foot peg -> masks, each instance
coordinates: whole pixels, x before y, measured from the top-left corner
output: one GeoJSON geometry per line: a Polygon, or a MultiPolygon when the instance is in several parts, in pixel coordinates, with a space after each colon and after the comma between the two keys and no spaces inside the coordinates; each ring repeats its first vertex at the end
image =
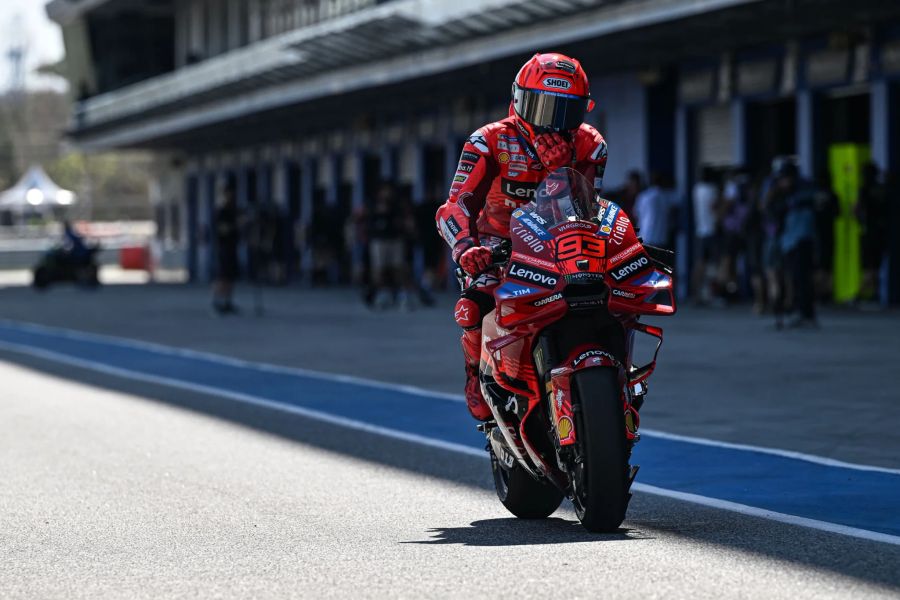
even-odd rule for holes
{"type": "Polygon", "coordinates": [[[628,475],[628,482],[627,489],[631,490],[630,489],[635,479],[640,467],[639,465],[634,465],[630,467],[628,475]]]}
{"type": "Polygon", "coordinates": [[[477,424],[476,429],[480,432],[484,433],[485,435],[489,435],[490,431],[496,427],[496,421],[486,421],[477,424]]]}

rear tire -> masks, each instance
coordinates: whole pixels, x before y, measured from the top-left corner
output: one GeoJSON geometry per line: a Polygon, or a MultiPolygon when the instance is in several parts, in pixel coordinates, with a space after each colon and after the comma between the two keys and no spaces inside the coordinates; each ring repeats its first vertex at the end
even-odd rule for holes
{"type": "Polygon", "coordinates": [[[542,519],[551,515],[560,505],[564,496],[562,492],[552,484],[537,480],[516,462],[509,468],[501,464],[491,451],[491,461],[496,493],[504,507],[517,517],[524,519],[542,519]]]}
{"type": "Polygon", "coordinates": [[[587,530],[593,532],[611,532],[617,530],[624,519],[628,501],[628,466],[624,417],[617,369],[596,367],[576,372],[573,377],[576,397],[580,410],[576,415],[576,435],[582,458],[581,464],[573,465],[574,495],[573,503],[580,521],[587,530]]]}

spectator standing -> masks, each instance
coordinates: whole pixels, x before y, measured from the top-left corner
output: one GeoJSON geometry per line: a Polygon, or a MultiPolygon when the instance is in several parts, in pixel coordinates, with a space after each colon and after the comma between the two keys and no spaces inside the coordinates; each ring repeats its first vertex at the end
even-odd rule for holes
{"type": "Polygon", "coordinates": [[[790,162],[782,168],[776,183],[779,192],[784,198],[784,223],[779,242],[791,291],[791,305],[794,316],[788,324],[789,327],[816,326],[814,271],[815,237],[816,226],[815,195],[813,187],[800,179],[797,166],[790,162]]]}
{"type": "Polygon", "coordinates": [[[739,267],[740,259],[746,248],[746,225],[749,218],[751,203],[749,197],[749,179],[746,171],[742,166],[731,171],[723,189],[721,209],[721,252],[719,264],[719,280],[722,284],[724,294],[730,299],[735,299],[738,295],[740,290],[739,279],[739,267]]]}
{"type": "Polygon", "coordinates": [[[859,193],[856,211],[862,230],[861,247],[863,278],[859,299],[873,299],[879,296],[879,274],[886,248],[888,215],[887,210],[885,189],[880,180],[880,173],[876,164],[870,162],[864,165],[862,182],[859,193]]]}
{"type": "Polygon", "coordinates": [[[694,215],[694,240],[696,252],[693,276],[693,287],[696,300],[701,303],[708,303],[712,298],[712,281],[714,273],[710,271],[716,263],[717,257],[717,246],[716,242],[717,224],[716,211],[719,198],[719,193],[713,170],[709,167],[703,167],[701,174],[701,178],[694,186],[692,192],[692,199],[694,215]]]}
{"type": "Polygon", "coordinates": [[[389,184],[385,183],[380,186],[368,218],[367,235],[369,242],[369,252],[372,284],[374,292],[374,307],[378,309],[386,308],[393,303],[395,290],[404,281],[405,251],[404,227],[407,215],[397,205],[393,187],[389,184]]]}
{"type": "Polygon", "coordinates": [[[627,214],[632,215],[637,197],[644,188],[643,179],[640,172],[636,170],[632,170],[628,174],[624,185],[610,194],[610,198],[616,202],[627,214]]]}
{"type": "Polygon", "coordinates": [[[678,202],[678,196],[676,191],[668,186],[666,177],[654,173],[651,177],[651,185],[637,195],[633,211],[634,218],[640,230],[640,234],[644,243],[654,246],[671,249],[671,224],[674,212],[677,208],[678,202]]]}
{"type": "Polygon", "coordinates": [[[767,295],[765,273],[764,250],[765,243],[764,216],[760,200],[762,184],[761,179],[757,179],[746,189],[746,195],[748,212],[744,228],[745,260],[745,266],[750,282],[753,299],[753,312],[760,315],[767,310],[767,295]]]}
{"type": "Polygon", "coordinates": [[[840,204],[837,196],[834,192],[827,172],[821,172],[816,179],[815,199],[816,223],[816,254],[815,261],[817,298],[821,301],[826,301],[832,297],[834,254],[834,227],[840,211],[840,204]]]}
{"type": "Polygon", "coordinates": [[[220,315],[236,314],[238,310],[233,301],[233,287],[238,275],[238,258],[239,226],[236,202],[235,185],[230,181],[223,187],[219,200],[219,204],[215,213],[214,224],[217,264],[216,280],[214,281],[212,306],[215,312],[220,315]]]}

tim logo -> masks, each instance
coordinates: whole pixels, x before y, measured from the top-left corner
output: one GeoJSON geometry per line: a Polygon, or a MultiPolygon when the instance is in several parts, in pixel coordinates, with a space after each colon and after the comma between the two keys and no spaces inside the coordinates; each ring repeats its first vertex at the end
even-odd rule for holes
{"type": "Polygon", "coordinates": [[[548,77],[543,80],[543,83],[546,87],[558,89],[567,90],[573,85],[568,80],[560,78],[548,77]]]}

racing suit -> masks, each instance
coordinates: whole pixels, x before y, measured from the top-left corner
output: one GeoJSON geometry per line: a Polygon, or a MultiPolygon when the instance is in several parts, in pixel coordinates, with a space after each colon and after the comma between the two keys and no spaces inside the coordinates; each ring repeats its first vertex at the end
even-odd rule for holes
{"type": "MultiPolygon", "coordinates": [[[[439,232],[451,248],[454,261],[472,245],[493,246],[510,237],[509,223],[512,210],[534,199],[539,184],[548,174],[535,149],[519,132],[514,117],[510,117],[487,125],[472,134],[464,145],[447,201],[437,210],[436,219],[439,232]]],[[[490,271],[465,284],[475,288],[464,293],[455,307],[455,320],[464,329],[461,340],[469,379],[466,388],[466,396],[470,411],[476,419],[485,420],[490,417],[490,411],[481,395],[476,379],[480,356],[482,318],[494,308],[493,289],[499,282],[497,273],[490,271]]],[[[607,159],[606,143],[598,131],[588,124],[582,124],[571,137],[572,159],[570,166],[594,181],[594,188],[600,189],[607,159]]]]}

